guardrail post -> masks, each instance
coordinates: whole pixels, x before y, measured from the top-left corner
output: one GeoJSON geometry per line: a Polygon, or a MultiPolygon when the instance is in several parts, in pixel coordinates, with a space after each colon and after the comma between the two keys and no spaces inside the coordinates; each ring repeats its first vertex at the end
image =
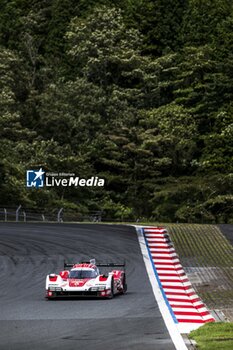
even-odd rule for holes
{"type": "Polygon", "coordinates": [[[16,211],[16,222],[20,221],[19,220],[19,210],[21,209],[21,205],[20,204],[16,211]]]}
{"type": "Polygon", "coordinates": [[[26,212],[24,211],[23,210],[24,222],[26,222],[26,212]]]}
{"type": "Polygon", "coordinates": [[[57,216],[57,220],[60,224],[61,220],[61,214],[63,210],[63,208],[61,208],[58,212],[57,216]]]}
{"type": "Polygon", "coordinates": [[[42,216],[42,221],[45,221],[45,217],[43,213],[42,216]]]}
{"type": "Polygon", "coordinates": [[[7,222],[7,209],[4,208],[4,212],[5,222],[7,222]]]}

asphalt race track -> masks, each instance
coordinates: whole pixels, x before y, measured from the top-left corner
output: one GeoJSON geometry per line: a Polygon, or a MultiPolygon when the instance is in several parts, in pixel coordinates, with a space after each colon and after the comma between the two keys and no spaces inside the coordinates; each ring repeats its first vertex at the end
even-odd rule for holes
{"type": "Polygon", "coordinates": [[[114,350],[168,350],[175,349],[166,328],[153,295],[134,228],[125,226],[84,224],[46,224],[0,223],[0,278],[1,282],[0,295],[0,350],[23,350],[27,349],[38,350],[56,349],[91,350],[109,349],[114,350]],[[48,273],[57,272],[63,269],[63,263],[64,259],[71,262],[94,257],[103,262],[113,261],[121,262],[126,258],[128,291],[126,295],[116,297],[112,300],[86,299],[46,300],[44,296],[45,278],[48,273]]]}

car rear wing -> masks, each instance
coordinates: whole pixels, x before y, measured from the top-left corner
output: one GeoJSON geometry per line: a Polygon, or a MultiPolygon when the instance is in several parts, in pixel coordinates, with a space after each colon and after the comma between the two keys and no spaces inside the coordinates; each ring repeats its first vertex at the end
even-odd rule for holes
{"type": "Polygon", "coordinates": [[[125,260],[123,263],[112,263],[114,262],[108,263],[97,263],[96,264],[95,259],[92,259],[88,261],[82,261],[78,263],[68,263],[64,262],[64,269],[71,267],[72,267],[77,264],[91,264],[89,263],[96,265],[98,267],[123,267],[124,271],[125,270],[126,264],[125,260]]]}
{"type": "Polygon", "coordinates": [[[124,269],[126,265],[125,262],[123,263],[97,263],[96,266],[101,267],[124,267],[124,269]]]}
{"type": "Polygon", "coordinates": [[[72,263],[68,263],[64,262],[64,269],[71,267],[72,267],[76,264],[72,263]]]}

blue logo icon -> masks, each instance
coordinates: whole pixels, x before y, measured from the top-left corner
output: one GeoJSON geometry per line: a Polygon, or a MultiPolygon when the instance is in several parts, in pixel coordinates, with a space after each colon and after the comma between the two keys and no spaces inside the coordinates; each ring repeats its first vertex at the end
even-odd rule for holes
{"type": "Polygon", "coordinates": [[[26,175],[26,187],[31,187],[40,188],[44,186],[44,172],[41,167],[39,171],[33,170],[27,170],[26,175]]]}

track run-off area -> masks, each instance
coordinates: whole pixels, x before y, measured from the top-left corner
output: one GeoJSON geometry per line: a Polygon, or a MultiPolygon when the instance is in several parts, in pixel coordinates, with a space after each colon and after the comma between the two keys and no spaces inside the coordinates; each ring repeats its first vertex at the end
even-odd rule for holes
{"type": "Polygon", "coordinates": [[[1,280],[0,297],[0,350],[47,349],[97,350],[106,348],[113,350],[117,349],[148,350],[175,350],[174,346],[155,299],[143,258],[135,228],[130,226],[93,224],[72,224],[0,223],[0,276],[1,280]],[[128,289],[127,294],[115,297],[111,300],[91,299],[77,299],[54,300],[48,301],[45,297],[45,280],[47,273],[57,273],[63,269],[64,260],[72,262],[90,259],[90,257],[102,262],[121,262],[126,261],[126,270],[128,289]]]}

